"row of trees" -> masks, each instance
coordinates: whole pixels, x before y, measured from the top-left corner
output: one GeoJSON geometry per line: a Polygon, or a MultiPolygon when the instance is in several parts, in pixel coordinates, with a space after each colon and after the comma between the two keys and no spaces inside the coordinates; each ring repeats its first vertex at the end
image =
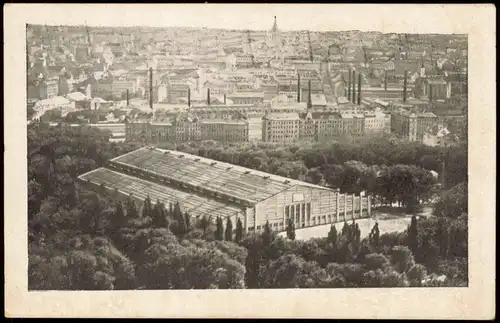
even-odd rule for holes
{"type": "Polygon", "coordinates": [[[407,232],[382,234],[376,224],[366,239],[362,239],[358,223],[345,223],[341,231],[333,227],[327,237],[301,241],[295,240],[295,229],[292,222],[287,225],[287,238],[280,237],[266,224],[262,233],[243,234],[241,221],[203,217],[197,218],[185,213],[177,202],[167,205],[147,199],[140,202],[132,196],[124,201],[120,194],[103,190],[97,194],[82,190],[76,183],[76,177],[82,173],[103,165],[107,160],[136,148],[133,144],[117,144],[108,142],[108,134],[95,129],[62,127],[51,128],[41,124],[30,125],[28,129],[29,288],[33,290],[62,289],[151,289],[315,287],[417,286],[443,284],[435,279],[430,279],[427,273],[444,274],[449,278],[446,284],[453,286],[467,285],[467,199],[465,183],[449,190],[435,206],[436,219],[413,219],[407,232]]]}
{"type": "Polygon", "coordinates": [[[403,165],[414,166],[441,173],[444,163],[446,175],[445,180],[445,186],[449,188],[467,180],[467,143],[461,144],[456,147],[431,147],[418,143],[410,143],[398,140],[385,136],[377,136],[362,140],[358,143],[344,143],[340,142],[328,143],[314,143],[284,146],[270,143],[224,144],[212,141],[194,142],[178,144],[166,143],[159,145],[169,149],[176,149],[181,151],[264,171],[292,178],[317,182],[323,182],[333,186],[336,182],[335,173],[330,171],[336,166],[341,166],[350,161],[357,161],[369,167],[374,166],[382,167],[386,166],[403,165]]]}

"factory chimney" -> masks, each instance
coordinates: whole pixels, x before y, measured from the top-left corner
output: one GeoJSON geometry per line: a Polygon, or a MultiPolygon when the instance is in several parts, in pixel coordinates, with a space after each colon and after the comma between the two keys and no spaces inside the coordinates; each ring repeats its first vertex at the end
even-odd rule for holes
{"type": "Polygon", "coordinates": [[[407,89],[407,70],[404,71],[404,75],[403,92],[403,103],[406,103],[407,89]]]}
{"type": "Polygon", "coordinates": [[[153,98],[153,70],[154,69],[150,68],[149,73],[150,82],[149,92],[149,101],[150,109],[152,110],[153,114],[153,120],[154,118],[153,98]]]}
{"type": "Polygon", "coordinates": [[[191,91],[189,87],[188,88],[187,98],[188,102],[188,107],[192,106],[191,105],[191,91]]]}
{"type": "Polygon", "coordinates": [[[226,95],[224,92],[224,105],[226,105],[226,95]]]}
{"type": "Polygon", "coordinates": [[[387,70],[384,70],[384,91],[387,91],[387,70]]]}
{"type": "Polygon", "coordinates": [[[308,83],[308,95],[307,108],[310,109],[312,108],[312,104],[311,89],[311,80],[309,80],[308,83]]]}
{"type": "Polygon", "coordinates": [[[297,74],[298,78],[297,87],[297,102],[300,103],[300,94],[301,90],[300,85],[300,74],[297,74]]]}
{"type": "Polygon", "coordinates": [[[433,90],[432,84],[429,84],[429,102],[432,102],[433,100],[433,95],[432,88],[433,90]]]}
{"type": "Polygon", "coordinates": [[[420,76],[422,77],[425,77],[425,68],[423,58],[422,60],[420,72],[420,76]]]}
{"type": "Polygon", "coordinates": [[[208,87],[207,92],[207,105],[210,105],[210,100],[211,102],[210,97],[210,90],[208,87]]]}
{"type": "Polygon", "coordinates": [[[358,73],[358,91],[357,104],[360,105],[361,101],[361,73],[358,73]]]}
{"type": "Polygon", "coordinates": [[[350,102],[351,98],[351,71],[349,68],[348,73],[349,71],[348,81],[347,98],[350,102]]]}
{"type": "Polygon", "coordinates": [[[356,92],[355,88],[356,84],[356,76],[355,78],[356,73],[353,69],[352,84],[352,102],[355,103],[356,101],[356,92]]]}
{"type": "Polygon", "coordinates": [[[126,105],[128,109],[129,106],[129,89],[127,89],[126,92],[126,105]]]}

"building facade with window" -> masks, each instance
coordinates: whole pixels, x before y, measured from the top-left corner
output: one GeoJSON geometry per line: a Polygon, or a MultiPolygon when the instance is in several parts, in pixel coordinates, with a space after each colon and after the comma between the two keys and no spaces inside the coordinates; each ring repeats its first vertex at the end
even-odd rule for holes
{"type": "Polygon", "coordinates": [[[263,141],[271,142],[290,143],[295,141],[299,138],[300,128],[300,121],[299,114],[295,112],[281,113],[273,112],[265,115],[263,119],[263,141]]]}

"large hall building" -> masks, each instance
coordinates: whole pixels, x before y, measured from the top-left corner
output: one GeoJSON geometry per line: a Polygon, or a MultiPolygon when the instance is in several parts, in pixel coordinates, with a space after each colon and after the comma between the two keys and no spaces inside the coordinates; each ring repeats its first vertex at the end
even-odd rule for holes
{"type": "Polygon", "coordinates": [[[166,204],[179,202],[182,210],[193,217],[198,218],[204,215],[214,221],[216,217],[231,218],[234,225],[239,217],[242,222],[245,232],[262,231],[268,220],[273,231],[285,231],[288,218],[293,219],[296,228],[301,228],[347,220],[369,217],[371,213],[370,197],[342,194],[337,190],[238,166],[177,151],[165,150],[152,147],[144,147],[110,160],[107,166],[99,168],[79,176],[79,181],[83,186],[98,192],[105,189],[124,198],[131,196],[139,203],[149,196],[152,202],[160,201],[166,204]]]}

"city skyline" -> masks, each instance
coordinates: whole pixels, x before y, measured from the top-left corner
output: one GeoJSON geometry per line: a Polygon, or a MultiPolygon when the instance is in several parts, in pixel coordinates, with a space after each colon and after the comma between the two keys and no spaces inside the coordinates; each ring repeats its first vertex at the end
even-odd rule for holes
{"type": "MultiPolygon", "coordinates": [[[[245,4],[244,15],[241,15],[241,6],[218,4],[194,4],[187,6],[176,4],[149,5],[141,7],[141,10],[135,10],[133,5],[123,4],[119,6],[121,13],[119,17],[113,16],[116,12],[112,6],[82,6],[68,14],[68,11],[62,11],[64,15],[52,10],[47,10],[50,5],[40,6],[39,14],[30,18],[30,25],[77,25],[93,27],[136,27],[169,28],[173,27],[263,31],[270,29],[269,22],[276,15],[282,32],[295,31],[333,32],[350,31],[392,33],[458,34],[465,34],[465,28],[451,19],[452,15],[440,10],[440,6],[424,5],[422,9],[417,9],[403,5],[393,5],[391,11],[381,8],[377,5],[363,5],[363,10],[355,11],[357,4],[341,5],[315,4],[282,5],[268,4],[261,5],[245,4]],[[429,20],[440,23],[438,29],[435,24],[418,24],[420,14],[425,14],[429,20]],[[391,13],[395,8],[399,11],[397,17],[391,13]],[[373,19],[373,9],[377,12],[377,20],[373,19]],[[318,6],[326,7],[324,10],[318,10],[318,6]],[[50,15],[44,15],[44,11],[50,11],[50,15]],[[121,15],[127,19],[120,19],[121,15]]],[[[460,4],[449,9],[460,11],[460,4]]]]}

